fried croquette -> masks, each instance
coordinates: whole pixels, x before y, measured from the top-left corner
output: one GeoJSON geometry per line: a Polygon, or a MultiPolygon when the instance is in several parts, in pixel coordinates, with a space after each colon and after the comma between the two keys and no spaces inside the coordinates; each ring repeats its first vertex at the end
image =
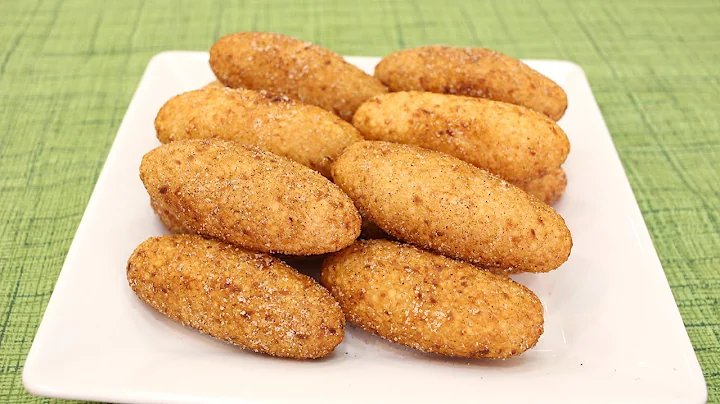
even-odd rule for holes
{"type": "Polygon", "coordinates": [[[353,124],[366,139],[411,144],[446,153],[491,172],[511,182],[541,177],[564,162],[570,150],[570,145],[567,136],[554,121],[539,113],[521,106],[500,102],[468,97],[412,91],[383,94],[372,98],[360,106],[353,118],[353,124]]]}
{"type": "Polygon", "coordinates": [[[140,169],[140,176],[157,211],[163,212],[162,217],[171,218],[175,227],[212,237],[255,251],[293,255],[311,255],[336,251],[350,245],[359,236],[361,220],[351,200],[335,185],[317,172],[283,157],[255,148],[245,147],[233,142],[216,139],[175,141],[161,146],[144,155],[140,169]]]}
{"type": "Polygon", "coordinates": [[[523,182],[515,183],[515,185],[522,189],[527,193],[533,196],[547,204],[550,205],[558,201],[563,194],[567,185],[567,177],[565,172],[560,166],[542,177],[523,182]]]}
{"type": "Polygon", "coordinates": [[[388,90],[377,79],[348,63],[339,55],[325,48],[287,36],[274,33],[252,32],[241,32],[221,37],[210,49],[210,65],[216,76],[223,84],[235,88],[239,87],[282,94],[305,103],[319,106],[338,115],[346,121],[350,121],[357,107],[369,98],[388,90]]]}
{"type": "Polygon", "coordinates": [[[455,260],[410,246],[385,240],[358,241],[342,251],[334,253],[324,261],[321,277],[321,282],[338,301],[348,321],[391,341],[427,352],[460,357],[477,358],[508,358],[522,353],[534,346],[543,332],[543,306],[533,291],[505,276],[484,271],[468,263],[455,260]]]}
{"type": "Polygon", "coordinates": [[[313,280],[267,254],[254,252],[196,235],[170,235],[149,239],[138,246],[128,261],[127,278],[130,286],[139,298],[169,318],[217,338],[257,352],[282,357],[300,359],[318,358],[328,355],[343,340],[345,320],[338,304],[328,292],[313,280]]]}
{"type": "Polygon", "coordinates": [[[376,67],[375,76],[392,91],[409,91],[413,90],[478,97],[520,105],[542,113],[554,120],[558,120],[563,116],[568,104],[566,94],[559,85],[515,58],[484,48],[467,48],[436,45],[399,51],[386,56],[376,67]]]}
{"type": "Polygon", "coordinates": [[[170,99],[160,110],[155,120],[155,127],[158,139],[163,143],[184,139],[217,138],[235,141],[244,145],[254,146],[291,159],[318,171],[326,177],[330,175],[330,167],[333,160],[348,145],[363,139],[354,127],[330,112],[318,107],[297,102],[283,96],[243,89],[216,88],[212,87],[183,93],[170,99]]]}
{"type": "Polygon", "coordinates": [[[349,146],[333,165],[332,175],[336,184],[350,196],[363,216],[397,239],[456,258],[465,260],[499,272],[546,272],[555,269],[567,260],[572,246],[571,235],[562,217],[551,208],[518,188],[490,173],[451,156],[415,146],[366,140],[349,146]]]}

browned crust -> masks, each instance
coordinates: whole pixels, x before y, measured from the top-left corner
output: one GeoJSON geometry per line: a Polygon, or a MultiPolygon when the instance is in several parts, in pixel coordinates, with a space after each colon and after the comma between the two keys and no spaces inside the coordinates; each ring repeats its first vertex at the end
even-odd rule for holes
{"type": "Polygon", "coordinates": [[[184,225],[181,218],[177,217],[175,212],[171,212],[166,209],[163,205],[158,204],[156,200],[152,199],[150,200],[151,207],[165,227],[171,232],[180,234],[185,233],[191,234],[196,232],[194,230],[184,227],[184,225]]]}
{"type": "Polygon", "coordinates": [[[446,153],[491,172],[511,182],[521,181],[542,176],[563,163],[571,148],[565,132],[552,120],[541,114],[527,108],[507,103],[460,96],[411,91],[385,94],[374,97],[363,104],[357,111],[353,119],[353,124],[366,139],[411,144],[446,153]]]}
{"type": "Polygon", "coordinates": [[[563,115],[567,107],[567,95],[559,85],[515,58],[484,48],[466,48],[435,45],[399,51],[386,56],[376,67],[375,76],[392,91],[425,91],[485,98],[524,106],[544,114],[555,120],[559,120],[563,115]]]}
{"type": "Polygon", "coordinates": [[[560,166],[542,177],[514,184],[529,194],[549,205],[553,204],[559,200],[562,195],[563,195],[567,185],[567,177],[565,172],[560,166]]]}
{"type": "Polygon", "coordinates": [[[325,48],[294,38],[279,34],[258,32],[241,32],[221,37],[210,49],[210,66],[219,80],[226,85],[235,88],[239,87],[282,94],[305,103],[316,105],[332,112],[349,121],[359,105],[369,98],[388,90],[378,80],[346,62],[341,56],[325,48]]]}
{"type": "Polygon", "coordinates": [[[511,272],[545,272],[555,269],[567,260],[572,246],[571,235],[562,217],[550,207],[530,196],[518,188],[483,170],[448,155],[414,146],[383,142],[366,141],[350,145],[333,166],[332,174],[335,181],[353,200],[362,215],[395,238],[457,258],[500,271],[511,272]]]}
{"type": "Polygon", "coordinates": [[[204,89],[187,92],[174,97],[164,104],[154,121],[158,139],[163,143],[186,139],[219,138],[257,147],[291,159],[318,171],[325,176],[329,176],[331,163],[347,145],[363,139],[354,127],[333,114],[321,108],[296,102],[285,97],[251,90],[210,87],[204,89]]]}
{"type": "Polygon", "coordinates": [[[295,255],[312,255],[336,251],[352,243],[359,235],[361,221],[352,201],[335,185],[318,173],[288,159],[257,149],[244,147],[232,142],[214,139],[176,141],[160,146],[144,156],[140,169],[140,176],[157,210],[172,218],[176,227],[223,240],[230,243],[257,251],[295,255]]]}
{"type": "Polygon", "coordinates": [[[321,281],[338,301],[348,320],[389,340],[424,351],[453,356],[473,358],[509,358],[534,347],[543,331],[543,308],[541,302],[532,291],[505,276],[490,273],[468,264],[405,245],[385,240],[367,240],[358,242],[326,259],[323,265],[321,281]]]}
{"type": "Polygon", "coordinates": [[[127,276],[129,284],[138,297],[163,314],[174,320],[217,338],[257,352],[283,357],[299,359],[319,358],[328,355],[344,338],[345,320],[338,304],[328,292],[313,280],[267,254],[257,253],[214,240],[195,235],[171,235],[149,239],[138,246],[128,261],[127,276]]]}

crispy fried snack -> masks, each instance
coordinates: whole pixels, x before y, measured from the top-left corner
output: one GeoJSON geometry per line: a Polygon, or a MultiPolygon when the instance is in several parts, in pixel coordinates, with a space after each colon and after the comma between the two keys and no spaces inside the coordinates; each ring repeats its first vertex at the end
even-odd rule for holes
{"type": "Polygon", "coordinates": [[[385,240],[362,240],[324,260],[321,281],[338,301],[348,320],[389,340],[424,351],[453,356],[473,358],[507,358],[520,354],[534,346],[543,332],[543,308],[541,302],[533,292],[505,276],[484,271],[470,264],[418,249],[411,246],[385,240]]]}
{"type": "Polygon", "coordinates": [[[336,251],[350,245],[359,236],[361,220],[351,200],[335,185],[315,171],[285,158],[257,149],[244,147],[232,142],[214,139],[176,141],[160,146],[144,156],[140,169],[140,176],[150,196],[154,208],[169,227],[214,237],[236,245],[257,251],[295,255],[311,255],[336,251]]]}
{"type": "Polygon", "coordinates": [[[515,58],[484,48],[463,48],[437,45],[399,51],[386,56],[376,67],[375,76],[392,91],[425,91],[485,98],[524,106],[544,114],[555,120],[559,120],[563,115],[567,107],[567,96],[561,87],[551,80],[515,58]]]}
{"type": "Polygon", "coordinates": [[[302,102],[319,106],[336,114],[345,120],[350,121],[357,107],[369,98],[388,90],[378,80],[346,62],[341,56],[325,48],[294,38],[279,34],[258,32],[241,32],[221,37],[210,49],[210,66],[219,80],[225,85],[236,88],[240,87],[255,90],[266,90],[273,93],[283,94],[302,102]]]}
{"type": "Polygon", "coordinates": [[[570,145],[567,136],[555,122],[543,115],[527,108],[507,103],[467,97],[413,91],[384,94],[371,98],[360,107],[353,118],[353,124],[366,139],[411,144],[446,153],[491,172],[511,182],[525,181],[543,176],[563,163],[569,153],[570,145]]]}
{"type": "Polygon", "coordinates": [[[362,215],[395,238],[501,272],[547,272],[557,268],[568,259],[572,245],[571,235],[562,217],[547,205],[531,197],[520,189],[485,171],[448,155],[415,146],[383,142],[366,141],[350,145],[333,165],[332,174],[335,181],[352,199],[362,215]]]}
{"type": "Polygon", "coordinates": [[[163,314],[174,320],[217,338],[257,352],[283,357],[299,359],[317,358],[328,355],[343,340],[345,320],[338,304],[328,292],[314,281],[268,254],[253,252],[215,240],[206,239],[197,235],[172,235],[149,239],[138,246],[128,261],[127,278],[130,285],[139,298],[163,314]]]}
{"type": "Polygon", "coordinates": [[[355,128],[335,115],[321,108],[296,102],[285,97],[251,90],[210,87],[181,94],[170,99],[160,110],[155,120],[156,135],[162,143],[186,139],[217,138],[235,141],[244,145],[257,147],[291,159],[318,171],[325,176],[329,176],[331,163],[347,145],[363,139],[355,128]]]}

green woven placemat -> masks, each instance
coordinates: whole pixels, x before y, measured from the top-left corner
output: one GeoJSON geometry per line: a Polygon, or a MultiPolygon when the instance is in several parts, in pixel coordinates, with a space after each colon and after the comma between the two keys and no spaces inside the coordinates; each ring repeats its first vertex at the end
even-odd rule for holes
{"type": "Polygon", "coordinates": [[[484,1],[462,2],[372,0],[352,3],[334,0],[218,2],[45,0],[0,2],[0,400],[14,403],[54,401],[30,396],[22,389],[21,374],[25,358],[77,226],[131,96],[151,55],[169,49],[206,50],[222,34],[244,30],[278,31],[318,43],[345,55],[382,55],[401,48],[437,43],[490,47],[517,57],[567,59],[579,63],[586,71],[631,182],[706,377],[711,402],[720,399],[720,201],[718,165],[720,161],[720,3],[716,0],[682,1],[484,1]]]}

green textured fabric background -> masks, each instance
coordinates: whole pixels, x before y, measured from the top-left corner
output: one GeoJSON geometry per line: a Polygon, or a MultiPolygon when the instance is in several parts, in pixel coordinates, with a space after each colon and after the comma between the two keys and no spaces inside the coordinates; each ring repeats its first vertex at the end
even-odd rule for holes
{"type": "Polygon", "coordinates": [[[97,177],[131,97],[150,56],[167,49],[206,50],[222,34],[244,30],[278,31],[315,42],[346,55],[383,55],[402,48],[437,43],[490,47],[517,57],[573,60],[585,69],[621,157],[666,272],[707,380],[711,403],[720,399],[720,174],[720,58],[720,3],[716,0],[682,1],[482,1],[462,2],[373,0],[348,2],[332,0],[222,2],[49,0],[5,1],[0,1],[0,401],[16,403],[53,401],[29,396],[22,387],[21,376],[24,360],[97,177]]]}

